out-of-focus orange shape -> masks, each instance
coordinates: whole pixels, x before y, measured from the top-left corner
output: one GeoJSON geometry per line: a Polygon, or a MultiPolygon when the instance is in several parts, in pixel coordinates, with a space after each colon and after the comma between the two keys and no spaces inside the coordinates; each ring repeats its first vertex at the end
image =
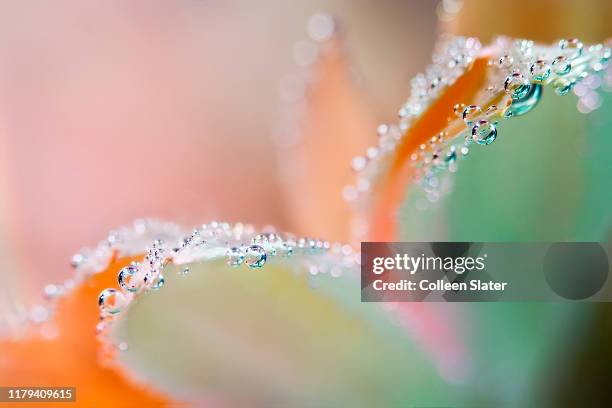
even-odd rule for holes
{"type": "Polygon", "coordinates": [[[339,37],[336,37],[321,45],[321,55],[313,68],[314,83],[307,92],[305,113],[301,127],[301,138],[299,148],[280,159],[298,161],[290,181],[287,186],[289,203],[295,232],[312,236],[319,236],[335,240],[348,241],[350,236],[350,208],[342,196],[342,187],[354,182],[355,177],[350,165],[351,159],[364,153],[367,147],[375,143],[376,120],[363,95],[351,78],[349,65],[339,37]]]}
{"type": "Polygon", "coordinates": [[[104,288],[117,286],[116,277],[119,269],[134,260],[132,257],[112,261],[106,270],[87,279],[67,295],[59,299],[53,321],[59,330],[58,336],[52,339],[46,339],[37,334],[22,340],[0,340],[0,386],[37,387],[76,387],[76,402],[0,403],[0,407],[5,406],[59,406],[73,407],[77,406],[96,407],[138,407],[167,406],[170,402],[166,397],[132,380],[117,366],[111,365],[112,353],[100,359],[101,353],[109,353],[95,333],[95,327],[99,320],[99,312],[96,302],[97,296],[104,288]]]}
{"type": "Polygon", "coordinates": [[[373,194],[374,204],[369,239],[373,241],[393,241],[396,236],[396,230],[397,224],[396,215],[403,200],[406,188],[412,182],[413,172],[410,159],[411,154],[415,152],[421,144],[425,143],[432,137],[443,131],[447,126],[455,104],[473,101],[477,93],[482,87],[486,77],[488,58],[480,56],[453,85],[446,89],[443,93],[407,131],[393,156],[389,171],[382,177],[373,194]]]}

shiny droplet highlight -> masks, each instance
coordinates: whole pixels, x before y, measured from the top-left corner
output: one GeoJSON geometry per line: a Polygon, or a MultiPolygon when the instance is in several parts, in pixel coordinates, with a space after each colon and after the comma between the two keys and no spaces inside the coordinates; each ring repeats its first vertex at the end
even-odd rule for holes
{"type": "Polygon", "coordinates": [[[229,249],[228,249],[226,253],[226,260],[228,265],[236,267],[242,264],[245,258],[245,255],[242,249],[238,247],[233,247],[229,249]]]}
{"type": "Polygon", "coordinates": [[[521,74],[516,72],[506,78],[504,84],[504,88],[505,92],[511,96],[513,100],[518,99],[524,98],[528,93],[530,89],[531,85],[528,79],[521,74]]]}
{"type": "Polygon", "coordinates": [[[528,93],[521,99],[513,100],[512,103],[505,112],[504,115],[506,118],[524,115],[533,109],[537,105],[541,98],[542,94],[542,85],[538,84],[533,84],[530,88],[528,93]]]}
{"type": "Polygon", "coordinates": [[[564,39],[560,40],[559,45],[560,50],[567,59],[572,60],[578,58],[582,54],[583,48],[583,43],[579,40],[575,38],[571,38],[569,39],[564,39]]]}
{"type": "Polygon", "coordinates": [[[105,315],[113,315],[118,313],[122,310],[126,303],[126,299],[122,293],[112,288],[109,288],[102,291],[98,297],[98,305],[102,314],[105,315]]]}
{"type": "Polygon", "coordinates": [[[494,142],[497,136],[497,130],[495,125],[487,120],[480,120],[473,126],[472,131],[472,140],[477,143],[481,145],[488,145],[494,142]]]}
{"type": "Polygon", "coordinates": [[[462,115],[462,117],[465,123],[469,125],[470,124],[482,113],[482,110],[480,106],[476,105],[469,105],[464,108],[462,115]]]}
{"type": "Polygon", "coordinates": [[[267,259],[267,255],[265,251],[261,246],[257,245],[252,245],[247,248],[245,252],[244,263],[251,268],[261,268],[265,264],[267,259]]]}
{"type": "Polygon", "coordinates": [[[556,58],[555,58],[552,64],[553,71],[558,75],[564,75],[568,74],[571,70],[571,62],[564,56],[560,56],[556,58]]]}
{"type": "Polygon", "coordinates": [[[546,61],[542,60],[537,60],[531,65],[530,70],[531,75],[533,80],[539,82],[545,81],[550,77],[551,71],[551,67],[546,61]]]}
{"type": "Polygon", "coordinates": [[[137,292],[144,286],[144,277],[141,277],[139,273],[139,266],[136,262],[121,269],[118,275],[118,283],[121,288],[127,291],[132,293],[137,292]]]}

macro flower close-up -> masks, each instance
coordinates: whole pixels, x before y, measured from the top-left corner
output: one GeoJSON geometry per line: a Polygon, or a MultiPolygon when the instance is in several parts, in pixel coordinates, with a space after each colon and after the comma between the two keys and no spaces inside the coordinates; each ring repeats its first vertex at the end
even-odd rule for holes
{"type": "Polygon", "coordinates": [[[39,3],[8,1],[0,5],[0,392],[0,406],[179,407],[564,407],[609,405],[612,327],[612,188],[612,4],[605,0],[546,0],[491,3],[483,0],[398,1],[346,0],[227,2],[193,0],[136,2],[62,0],[39,3]]]}

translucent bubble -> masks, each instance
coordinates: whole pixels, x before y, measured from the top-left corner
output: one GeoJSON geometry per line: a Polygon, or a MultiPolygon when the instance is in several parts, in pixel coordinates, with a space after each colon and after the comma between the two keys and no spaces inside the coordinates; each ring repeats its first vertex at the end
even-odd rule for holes
{"type": "Polygon", "coordinates": [[[357,156],[352,159],[351,164],[352,167],[354,171],[358,172],[362,170],[366,167],[367,162],[365,158],[362,156],[357,156]]]}
{"type": "Polygon", "coordinates": [[[514,41],[514,44],[516,48],[520,51],[522,55],[527,56],[531,55],[531,54],[533,50],[534,42],[530,40],[523,39],[519,39],[514,41]]]}
{"type": "Polygon", "coordinates": [[[288,242],[282,242],[279,246],[278,244],[276,251],[279,256],[287,257],[292,255],[294,250],[294,245],[288,242]]]}
{"type": "Polygon", "coordinates": [[[564,56],[559,56],[554,59],[554,60],[552,64],[553,71],[558,75],[564,75],[568,74],[571,70],[571,62],[564,56]]]}
{"type": "Polygon", "coordinates": [[[542,60],[537,60],[531,65],[530,70],[531,75],[534,80],[539,82],[544,81],[549,78],[551,71],[550,65],[546,61],[542,60]]]}
{"type": "Polygon", "coordinates": [[[149,287],[149,289],[153,290],[157,290],[161,289],[164,285],[165,283],[165,279],[163,275],[161,274],[156,275],[158,276],[153,277],[153,278],[149,287]]]}
{"type": "Polygon", "coordinates": [[[462,115],[462,117],[465,123],[469,125],[470,124],[482,113],[482,110],[480,106],[476,105],[469,105],[464,108],[462,115]]]}
{"type": "Polygon", "coordinates": [[[542,85],[538,84],[533,84],[530,88],[528,93],[521,99],[513,100],[509,108],[505,111],[504,116],[508,118],[509,117],[521,116],[532,110],[538,103],[540,101],[542,93],[542,85]]]}
{"type": "Polygon", "coordinates": [[[269,234],[258,234],[251,239],[251,243],[254,244],[264,244],[269,242],[268,235],[269,234]]]}
{"type": "Polygon", "coordinates": [[[229,249],[228,249],[226,253],[227,264],[231,266],[238,266],[242,264],[245,258],[245,257],[244,253],[242,249],[238,247],[233,247],[229,249]]]}
{"type": "Polygon", "coordinates": [[[59,295],[61,292],[60,288],[58,286],[51,284],[49,284],[44,287],[44,292],[45,296],[49,298],[53,298],[59,295]]]}
{"type": "Polygon", "coordinates": [[[441,77],[435,77],[430,81],[429,86],[431,90],[434,90],[439,87],[443,84],[443,78],[441,77]]]}
{"type": "Polygon", "coordinates": [[[307,24],[307,30],[309,35],[313,40],[321,42],[329,39],[334,34],[335,28],[335,23],[333,17],[327,14],[319,13],[313,15],[309,20],[307,24]]]}
{"type": "Polygon", "coordinates": [[[559,45],[560,50],[561,49],[562,53],[567,59],[572,60],[579,57],[582,53],[583,47],[583,43],[574,37],[569,39],[564,39],[560,40],[559,45]]]}
{"type": "Polygon", "coordinates": [[[103,315],[113,315],[118,313],[122,310],[126,303],[126,299],[122,293],[112,288],[108,288],[103,290],[99,295],[98,300],[98,305],[103,315]]]}
{"type": "Polygon", "coordinates": [[[179,273],[180,276],[185,276],[189,274],[190,270],[191,269],[187,266],[183,268],[182,268],[179,273]]]}
{"type": "Polygon", "coordinates": [[[487,120],[480,120],[473,126],[472,131],[472,140],[477,143],[481,145],[488,145],[495,141],[497,134],[496,126],[492,123],[487,120]]]}
{"type": "Polygon", "coordinates": [[[513,65],[514,61],[513,57],[509,55],[503,55],[499,60],[499,66],[506,69],[510,69],[513,65]]]}
{"type": "Polygon", "coordinates": [[[572,81],[566,78],[558,78],[553,84],[553,89],[554,87],[556,93],[561,96],[565,95],[570,92],[574,84],[572,81]]]}
{"type": "Polygon", "coordinates": [[[250,245],[246,250],[244,259],[244,263],[248,266],[252,268],[260,268],[266,263],[267,257],[265,250],[261,246],[255,245],[250,245]]]}
{"type": "Polygon", "coordinates": [[[594,58],[590,65],[593,70],[597,72],[603,70],[607,65],[612,55],[612,50],[608,47],[606,47],[601,44],[597,44],[590,47],[589,52],[593,54],[594,58]]]}
{"type": "Polygon", "coordinates": [[[528,93],[531,87],[530,83],[521,73],[515,72],[506,78],[504,85],[504,89],[507,94],[511,95],[512,99],[520,99],[525,97],[528,93]]]}
{"type": "Polygon", "coordinates": [[[377,133],[379,137],[381,137],[385,135],[389,132],[389,126],[386,124],[380,124],[377,128],[377,133]]]}
{"type": "Polygon", "coordinates": [[[454,163],[457,159],[457,155],[456,148],[453,146],[452,145],[450,149],[447,153],[444,160],[448,164],[454,163]]]}
{"type": "Polygon", "coordinates": [[[434,151],[431,158],[431,162],[432,162],[434,166],[441,168],[445,168],[446,167],[446,163],[442,160],[441,156],[441,152],[439,150],[435,150],[437,151],[434,151]]]}
{"type": "Polygon", "coordinates": [[[129,292],[137,292],[143,287],[144,283],[143,277],[139,276],[138,263],[134,263],[121,269],[118,275],[118,283],[121,288],[129,292]]]}
{"type": "Polygon", "coordinates": [[[465,108],[465,104],[460,103],[462,104],[457,103],[459,104],[455,104],[453,109],[454,113],[456,116],[461,118],[463,117],[463,113],[465,108]]]}
{"type": "Polygon", "coordinates": [[[84,255],[79,253],[75,254],[71,257],[70,265],[74,268],[77,268],[84,263],[85,259],[86,259],[84,255]]]}

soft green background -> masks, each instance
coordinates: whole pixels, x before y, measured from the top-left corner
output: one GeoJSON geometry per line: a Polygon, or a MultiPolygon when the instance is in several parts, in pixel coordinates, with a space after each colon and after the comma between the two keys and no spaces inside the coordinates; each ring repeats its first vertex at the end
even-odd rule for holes
{"type": "MultiPolygon", "coordinates": [[[[416,210],[416,202],[425,198],[417,192],[410,195],[400,213],[400,241],[608,241],[612,230],[612,95],[603,93],[604,105],[598,110],[587,115],[577,112],[575,95],[559,96],[546,87],[540,104],[527,115],[501,121],[498,138],[492,145],[472,147],[469,157],[460,162],[452,193],[425,211],[416,210]]],[[[592,316],[598,306],[567,303],[540,303],[536,304],[464,304],[447,306],[459,310],[470,320],[465,332],[475,353],[480,376],[473,379],[474,392],[465,404],[488,402],[497,406],[544,406],[557,398],[552,391],[561,392],[554,384],[558,377],[570,377],[574,356],[592,329],[592,316]]],[[[592,382],[603,381],[594,375],[592,382]]]]}

